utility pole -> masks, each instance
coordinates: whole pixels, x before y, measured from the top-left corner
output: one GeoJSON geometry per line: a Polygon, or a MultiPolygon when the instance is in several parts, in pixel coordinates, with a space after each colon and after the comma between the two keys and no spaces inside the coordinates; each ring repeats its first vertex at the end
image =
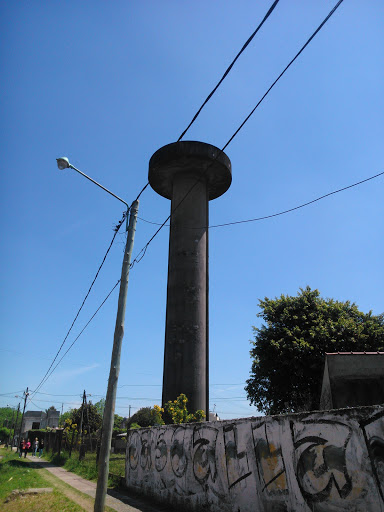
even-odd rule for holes
{"type": "Polygon", "coordinates": [[[81,443],[79,453],[79,460],[80,460],[84,459],[85,455],[85,447],[83,443],[83,422],[84,410],[84,406],[86,399],[86,393],[84,389],[82,400],[83,398],[81,409],[81,416],[80,427],[81,443]]]}
{"type": "Polygon", "coordinates": [[[26,406],[26,402],[29,395],[28,388],[28,386],[26,390],[24,393],[24,402],[23,411],[22,415],[21,420],[19,431],[18,439],[18,443],[20,443],[21,430],[22,428],[23,420],[26,406]]]}
{"type": "Polygon", "coordinates": [[[20,404],[19,402],[17,412],[15,426],[14,424],[13,436],[12,440],[11,449],[13,448],[16,431],[18,419],[19,414],[20,410],[20,404]]]}
{"type": "Polygon", "coordinates": [[[131,416],[131,405],[129,405],[129,420],[131,416]]]}
{"type": "Polygon", "coordinates": [[[98,477],[94,509],[94,512],[104,512],[105,503],[109,470],[109,463],[114,416],[117,385],[120,368],[121,347],[124,334],[124,324],[128,286],[130,263],[133,249],[139,201],[135,200],[132,204],[130,210],[127,238],[122,268],[118,305],[110,370],[103,419],[101,445],[98,466],[98,477]]]}

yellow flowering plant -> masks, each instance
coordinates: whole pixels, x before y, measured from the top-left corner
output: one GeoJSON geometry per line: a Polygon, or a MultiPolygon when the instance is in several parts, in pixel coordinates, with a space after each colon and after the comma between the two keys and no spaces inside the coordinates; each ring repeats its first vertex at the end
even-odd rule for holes
{"type": "Polygon", "coordinates": [[[202,410],[198,410],[194,413],[189,413],[187,408],[188,398],[183,393],[178,396],[176,400],[167,402],[164,407],[167,412],[172,419],[172,423],[175,424],[197,422],[202,422],[205,418],[205,412],[202,410]]]}
{"type": "Polygon", "coordinates": [[[153,420],[155,425],[163,425],[164,423],[164,421],[162,417],[162,413],[164,412],[164,409],[157,405],[154,405],[152,414],[153,420]]]}

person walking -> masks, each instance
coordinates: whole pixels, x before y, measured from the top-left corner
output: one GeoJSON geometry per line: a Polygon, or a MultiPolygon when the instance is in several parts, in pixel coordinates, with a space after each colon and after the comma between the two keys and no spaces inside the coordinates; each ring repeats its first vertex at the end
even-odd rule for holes
{"type": "Polygon", "coordinates": [[[25,442],[25,446],[24,453],[25,453],[24,458],[26,458],[27,454],[28,450],[29,451],[31,447],[31,443],[29,437],[26,443],[25,442]]]}
{"type": "Polygon", "coordinates": [[[36,437],[34,442],[33,443],[33,454],[31,455],[36,456],[39,446],[39,441],[37,437],[36,437]]]}
{"type": "Polygon", "coordinates": [[[24,438],[21,438],[19,445],[19,457],[20,459],[25,448],[25,442],[24,438]]]}
{"type": "Polygon", "coordinates": [[[41,458],[43,454],[44,446],[44,439],[41,439],[39,447],[39,458],[41,458]]]}

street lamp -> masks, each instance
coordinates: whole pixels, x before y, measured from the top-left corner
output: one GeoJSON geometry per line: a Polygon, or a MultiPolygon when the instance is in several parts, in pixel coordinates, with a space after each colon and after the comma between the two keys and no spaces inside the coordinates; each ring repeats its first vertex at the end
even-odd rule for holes
{"type": "Polygon", "coordinates": [[[56,159],[59,170],[63,170],[69,168],[73,169],[74,170],[83,176],[114,197],[124,204],[126,205],[128,211],[129,209],[129,205],[122,199],[103,186],[81,171],[74,166],[70,163],[67,157],[60,157],[56,159]]]}
{"type": "Polygon", "coordinates": [[[61,170],[63,170],[70,167],[70,165],[69,161],[67,157],[61,157],[56,159],[57,161],[58,168],[61,170]]]}
{"type": "Polygon", "coordinates": [[[61,157],[57,159],[58,168],[62,170],[69,168],[73,169],[120,201],[126,205],[127,209],[127,224],[129,210],[129,224],[127,230],[127,238],[121,274],[119,295],[110,370],[104,409],[102,429],[102,434],[98,466],[98,477],[94,508],[94,512],[102,512],[104,511],[109,471],[109,462],[113,427],[117,385],[120,368],[121,347],[124,334],[124,323],[127,295],[130,264],[133,248],[139,202],[137,199],[132,203],[131,207],[122,199],[73,166],[66,157],[61,157]]]}

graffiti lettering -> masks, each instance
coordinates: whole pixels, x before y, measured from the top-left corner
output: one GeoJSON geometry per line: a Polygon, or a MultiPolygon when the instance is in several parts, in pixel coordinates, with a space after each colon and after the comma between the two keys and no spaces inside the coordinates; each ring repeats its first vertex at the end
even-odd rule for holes
{"type": "Polygon", "coordinates": [[[151,432],[152,431],[148,430],[141,435],[141,443],[140,460],[140,464],[143,470],[148,469],[150,469],[152,465],[151,454],[151,432]]]}
{"type": "Polygon", "coordinates": [[[195,427],[193,435],[193,469],[195,478],[201,483],[206,483],[210,475],[213,482],[215,482],[217,473],[215,457],[216,453],[216,442],[218,434],[218,430],[211,427],[195,427]]]}
{"type": "Polygon", "coordinates": [[[352,480],[346,469],[345,451],[351,436],[351,430],[348,426],[338,423],[316,423],[312,422],[295,424],[291,423],[291,427],[293,434],[294,446],[296,450],[296,473],[299,485],[303,495],[310,503],[323,501],[328,499],[334,486],[340,498],[345,499],[350,493],[352,489],[352,480]]]}
{"type": "Polygon", "coordinates": [[[139,448],[141,445],[141,440],[140,436],[137,432],[133,432],[130,437],[130,443],[129,447],[128,452],[129,465],[132,470],[136,470],[139,460],[139,448]]]}
{"type": "Polygon", "coordinates": [[[280,446],[273,442],[273,431],[272,426],[266,423],[262,423],[264,424],[252,430],[254,443],[256,459],[258,467],[259,476],[263,485],[261,491],[271,495],[287,494],[287,483],[284,463],[280,446]]]}
{"type": "Polygon", "coordinates": [[[170,451],[172,469],[175,476],[179,478],[183,476],[187,469],[188,462],[184,446],[185,427],[180,427],[175,429],[172,438],[172,443],[170,451]]]}
{"type": "Polygon", "coordinates": [[[155,451],[155,467],[158,472],[162,471],[166,465],[167,461],[167,447],[166,443],[164,439],[164,432],[162,432],[159,436],[157,440],[155,451]]]}
{"type": "Polygon", "coordinates": [[[223,428],[225,443],[225,450],[227,473],[229,487],[230,489],[240,482],[241,488],[246,488],[246,482],[244,481],[252,472],[249,471],[248,457],[246,450],[239,452],[236,431],[236,426],[232,424],[233,425],[224,426],[223,428]]]}

